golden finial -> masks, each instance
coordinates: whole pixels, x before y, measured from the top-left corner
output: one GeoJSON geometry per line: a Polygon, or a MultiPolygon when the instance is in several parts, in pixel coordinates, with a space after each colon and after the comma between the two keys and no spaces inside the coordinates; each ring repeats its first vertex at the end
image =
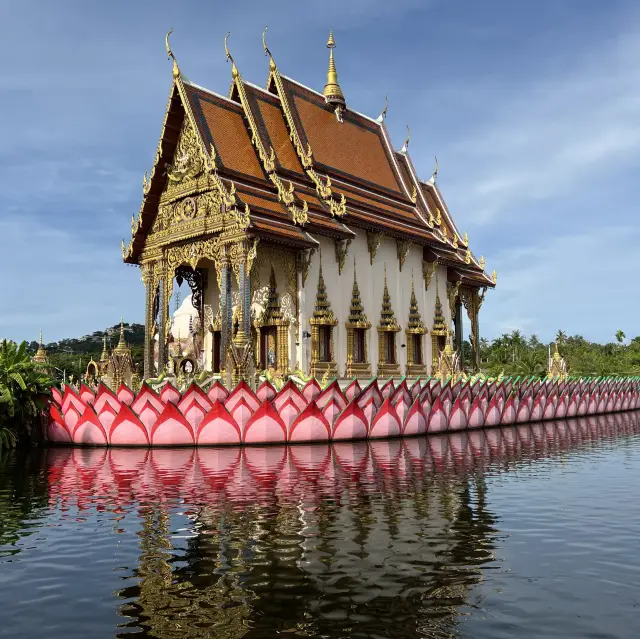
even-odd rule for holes
{"type": "Polygon", "coordinates": [[[469,240],[467,232],[465,232],[464,235],[463,239],[463,243],[468,246],[469,242],[469,240]]]}
{"type": "Polygon", "coordinates": [[[121,244],[121,249],[123,258],[126,257],[126,253],[127,255],[124,239],[122,239],[121,244]]]}
{"type": "Polygon", "coordinates": [[[485,260],[484,256],[481,256],[479,262],[480,267],[484,270],[485,266],[485,260]]]}
{"type": "Polygon", "coordinates": [[[410,130],[409,125],[406,125],[407,131],[407,135],[401,150],[402,154],[407,152],[410,139],[410,130]]]}
{"type": "Polygon", "coordinates": [[[458,248],[459,244],[458,241],[458,237],[456,233],[454,231],[453,236],[453,240],[452,242],[453,248],[458,248]]]}
{"type": "Polygon", "coordinates": [[[470,249],[467,249],[465,253],[465,255],[464,260],[466,264],[470,264],[471,262],[471,253],[470,249]]]}
{"type": "Polygon", "coordinates": [[[439,166],[438,159],[436,155],[435,157],[435,167],[432,175],[430,181],[433,183],[435,183],[438,174],[439,166]]]}
{"type": "Polygon", "coordinates": [[[227,42],[229,36],[231,32],[228,32],[224,40],[226,59],[228,61],[230,60],[232,64],[232,76],[235,80],[238,76],[238,71],[235,62],[228,49],[227,42]]]}
{"type": "Polygon", "coordinates": [[[173,69],[172,73],[174,78],[179,78],[180,74],[177,61],[173,53],[169,44],[169,36],[174,32],[172,27],[167,33],[165,37],[165,43],[167,54],[169,59],[173,60],[173,69]]]}
{"type": "Polygon", "coordinates": [[[323,90],[323,94],[327,103],[336,105],[338,117],[340,118],[339,111],[346,106],[344,95],[338,82],[338,78],[333,51],[336,45],[333,36],[333,32],[331,28],[326,46],[330,51],[329,65],[327,75],[327,81],[323,90]]]}
{"type": "Polygon", "coordinates": [[[266,43],[266,35],[268,27],[269,26],[265,26],[262,36],[263,48],[266,56],[268,55],[270,59],[270,70],[273,71],[276,69],[276,66],[271,53],[266,43]]]}
{"type": "Polygon", "coordinates": [[[494,284],[498,283],[497,282],[497,271],[495,270],[493,270],[491,278],[494,284]]]}
{"type": "Polygon", "coordinates": [[[378,122],[382,123],[383,121],[386,117],[388,109],[388,97],[389,96],[385,95],[385,104],[384,108],[377,119],[378,122]]]}

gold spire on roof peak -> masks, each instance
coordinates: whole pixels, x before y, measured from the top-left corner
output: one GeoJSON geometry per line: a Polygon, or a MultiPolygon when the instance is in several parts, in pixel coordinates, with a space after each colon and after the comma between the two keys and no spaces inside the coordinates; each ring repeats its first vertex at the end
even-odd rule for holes
{"type": "Polygon", "coordinates": [[[178,65],[177,60],[170,47],[169,42],[169,36],[174,32],[172,27],[167,33],[165,37],[165,45],[167,53],[169,59],[173,60],[173,68],[172,72],[174,78],[178,78],[180,75],[180,71],[178,65]]]}
{"type": "Polygon", "coordinates": [[[107,334],[106,331],[103,337],[103,350],[100,358],[100,362],[104,362],[108,361],[109,355],[108,356],[107,343],[107,334]]]}
{"type": "Polygon", "coordinates": [[[338,82],[338,78],[333,51],[336,45],[331,28],[326,46],[330,51],[329,63],[327,75],[327,81],[323,90],[323,94],[327,103],[336,105],[336,108],[344,108],[346,104],[345,97],[338,82]]]}
{"type": "Polygon", "coordinates": [[[115,350],[117,352],[122,352],[128,350],[128,346],[125,339],[124,332],[124,327],[123,320],[121,317],[120,328],[120,333],[119,342],[115,350]]]}

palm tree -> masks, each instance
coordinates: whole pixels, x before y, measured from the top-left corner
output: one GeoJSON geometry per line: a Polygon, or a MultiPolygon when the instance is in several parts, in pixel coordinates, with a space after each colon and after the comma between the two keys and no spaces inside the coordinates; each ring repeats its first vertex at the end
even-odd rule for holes
{"type": "Polygon", "coordinates": [[[542,345],[537,335],[538,334],[532,334],[530,338],[529,339],[529,345],[532,349],[536,349],[542,345]]]}
{"type": "Polygon", "coordinates": [[[616,331],[615,336],[619,344],[622,344],[624,340],[626,337],[625,333],[621,330],[620,329],[616,331]]]}
{"type": "Polygon", "coordinates": [[[567,334],[563,331],[558,329],[555,340],[559,345],[563,344],[566,340],[567,338],[567,334]]]}
{"type": "Polygon", "coordinates": [[[524,351],[516,363],[516,369],[518,373],[527,376],[532,375],[540,377],[546,373],[546,367],[543,355],[538,351],[528,350],[530,351],[524,351]]]}

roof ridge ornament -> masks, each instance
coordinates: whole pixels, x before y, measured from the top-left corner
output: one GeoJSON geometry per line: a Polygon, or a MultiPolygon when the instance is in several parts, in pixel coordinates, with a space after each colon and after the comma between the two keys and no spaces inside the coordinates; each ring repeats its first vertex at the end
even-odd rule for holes
{"type": "Polygon", "coordinates": [[[273,71],[277,68],[271,52],[266,43],[266,35],[268,28],[266,25],[262,34],[262,40],[265,56],[269,56],[270,62],[270,70],[273,71]]]}
{"type": "Polygon", "coordinates": [[[226,61],[231,61],[232,65],[232,76],[235,80],[238,76],[238,71],[235,62],[229,51],[227,44],[228,37],[231,35],[231,32],[228,32],[225,37],[224,42],[225,51],[226,57],[226,61]]]}
{"type": "Polygon", "coordinates": [[[438,173],[439,167],[438,159],[437,156],[433,156],[435,157],[435,167],[431,177],[428,183],[435,184],[438,173]]]}
{"type": "Polygon", "coordinates": [[[403,145],[401,149],[401,153],[407,154],[410,138],[410,129],[408,124],[406,125],[407,131],[407,135],[403,145]]]}
{"type": "Polygon", "coordinates": [[[388,109],[388,97],[389,96],[385,95],[385,106],[384,108],[376,120],[378,123],[382,123],[386,118],[387,113],[388,109]]]}
{"type": "Polygon", "coordinates": [[[169,38],[175,29],[171,28],[167,33],[165,37],[165,45],[167,54],[169,59],[173,60],[173,67],[172,72],[174,78],[179,78],[181,74],[178,65],[177,60],[170,47],[169,42],[169,38]]]}

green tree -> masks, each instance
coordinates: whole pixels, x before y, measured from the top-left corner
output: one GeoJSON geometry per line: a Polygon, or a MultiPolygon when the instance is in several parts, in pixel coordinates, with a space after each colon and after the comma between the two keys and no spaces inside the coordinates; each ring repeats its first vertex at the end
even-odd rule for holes
{"type": "Polygon", "coordinates": [[[626,337],[625,333],[621,330],[620,329],[616,331],[615,337],[619,344],[623,343],[626,337]]]}
{"type": "Polygon", "coordinates": [[[0,433],[0,447],[14,444],[18,439],[30,437],[47,399],[52,381],[47,373],[32,361],[25,341],[18,346],[15,342],[4,339],[0,344],[0,433]]]}

